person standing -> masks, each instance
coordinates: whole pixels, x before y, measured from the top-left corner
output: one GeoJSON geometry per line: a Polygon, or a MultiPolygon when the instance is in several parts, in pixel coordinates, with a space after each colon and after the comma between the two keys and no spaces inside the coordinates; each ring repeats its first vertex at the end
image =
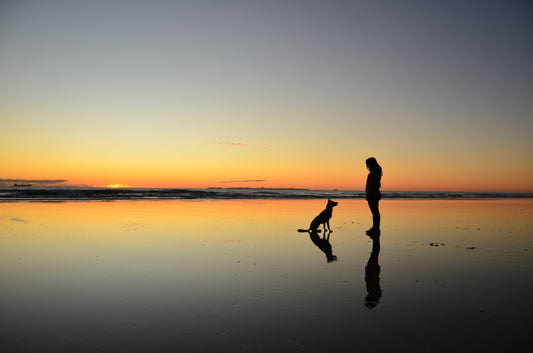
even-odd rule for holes
{"type": "Polygon", "coordinates": [[[381,198],[380,188],[381,186],[382,168],[374,157],[371,157],[366,160],[366,165],[369,172],[366,183],[366,199],[372,214],[373,225],[370,229],[366,231],[366,234],[370,236],[380,236],[380,221],[379,202],[381,198]]]}

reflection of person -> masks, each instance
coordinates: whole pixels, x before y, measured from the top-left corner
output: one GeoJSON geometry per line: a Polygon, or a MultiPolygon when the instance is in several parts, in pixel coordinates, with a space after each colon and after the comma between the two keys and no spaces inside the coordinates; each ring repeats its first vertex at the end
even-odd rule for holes
{"type": "Polygon", "coordinates": [[[370,172],[368,175],[366,185],[366,199],[372,214],[373,226],[365,233],[368,235],[380,235],[380,223],[379,202],[381,198],[380,188],[381,186],[382,169],[375,158],[371,157],[366,160],[366,166],[370,172]]]}
{"type": "Polygon", "coordinates": [[[371,310],[377,306],[382,295],[382,291],[380,285],[380,274],[381,270],[380,266],[378,262],[378,258],[380,250],[380,241],[379,236],[372,236],[372,243],[373,241],[372,251],[366,267],[365,268],[365,276],[366,288],[368,293],[365,299],[365,306],[371,310]]]}

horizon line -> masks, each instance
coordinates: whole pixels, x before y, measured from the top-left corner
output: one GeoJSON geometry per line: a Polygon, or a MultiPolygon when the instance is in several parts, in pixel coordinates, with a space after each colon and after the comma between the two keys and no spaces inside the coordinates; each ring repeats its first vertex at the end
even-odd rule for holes
{"type": "MultiPolygon", "coordinates": [[[[65,181],[61,180],[50,180],[50,183],[45,183],[45,180],[0,179],[0,187],[4,188],[33,187],[33,185],[21,186],[16,186],[11,183],[16,182],[25,182],[38,184],[35,187],[45,187],[62,188],[66,189],[71,188],[114,189],[169,189],[192,190],[215,190],[220,189],[235,190],[239,189],[260,190],[284,190],[307,191],[347,192],[365,193],[364,189],[356,190],[358,189],[326,188],[313,188],[291,187],[248,187],[244,186],[226,187],[220,186],[198,187],[177,187],[127,186],[129,185],[113,186],[109,185],[103,186],[95,186],[83,184],[75,185],[56,185],[65,181]]],[[[381,190],[381,193],[449,193],[466,194],[470,193],[479,194],[533,194],[533,191],[489,191],[485,190],[481,191],[471,190],[465,191],[451,190],[438,190],[434,189],[422,190],[396,189],[398,190],[381,190]]]]}

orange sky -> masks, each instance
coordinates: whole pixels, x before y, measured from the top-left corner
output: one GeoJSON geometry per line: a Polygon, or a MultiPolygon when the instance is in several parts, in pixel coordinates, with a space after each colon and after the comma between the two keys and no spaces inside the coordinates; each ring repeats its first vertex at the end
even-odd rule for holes
{"type": "Polygon", "coordinates": [[[156,1],[157,5],[126,2],[112,9],[104,1],[64,4],[48,9],[57,0],[44,0],[36,3],[12,2],[3,10],[0,44],[0,180],[68,180],[61,185],[102,186],[121,183],[136,187],[280,187],[363,190],[366,176],[365,159],[374,155],[384,168],[383,190],[511,191],[533,192],[533,120],[531,63],[533,56],[531,13],[519,2],[513,7],[501,7],[495,2],[484,2],[481,17],[478,6],[452,1],[419,7],[416,3],[380,5],[370,1],[334,1],[293,7],[276,4],[243,7],[241,2],[227,1],[222,7],[208,0],[204,5],[156,1]]]}

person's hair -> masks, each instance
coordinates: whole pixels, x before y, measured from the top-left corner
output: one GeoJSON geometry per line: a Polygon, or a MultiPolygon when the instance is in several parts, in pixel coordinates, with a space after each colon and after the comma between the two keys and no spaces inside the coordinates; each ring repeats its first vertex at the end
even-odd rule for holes
{"type": "Polygon", "coordinates": [[[378,172],[381,176],[382,174],[382,169],[380,165],[379,165],[377,161],[374,157],[371,157],[366,160],[366,161],[367,168],[372,172],[378,172]]]}

